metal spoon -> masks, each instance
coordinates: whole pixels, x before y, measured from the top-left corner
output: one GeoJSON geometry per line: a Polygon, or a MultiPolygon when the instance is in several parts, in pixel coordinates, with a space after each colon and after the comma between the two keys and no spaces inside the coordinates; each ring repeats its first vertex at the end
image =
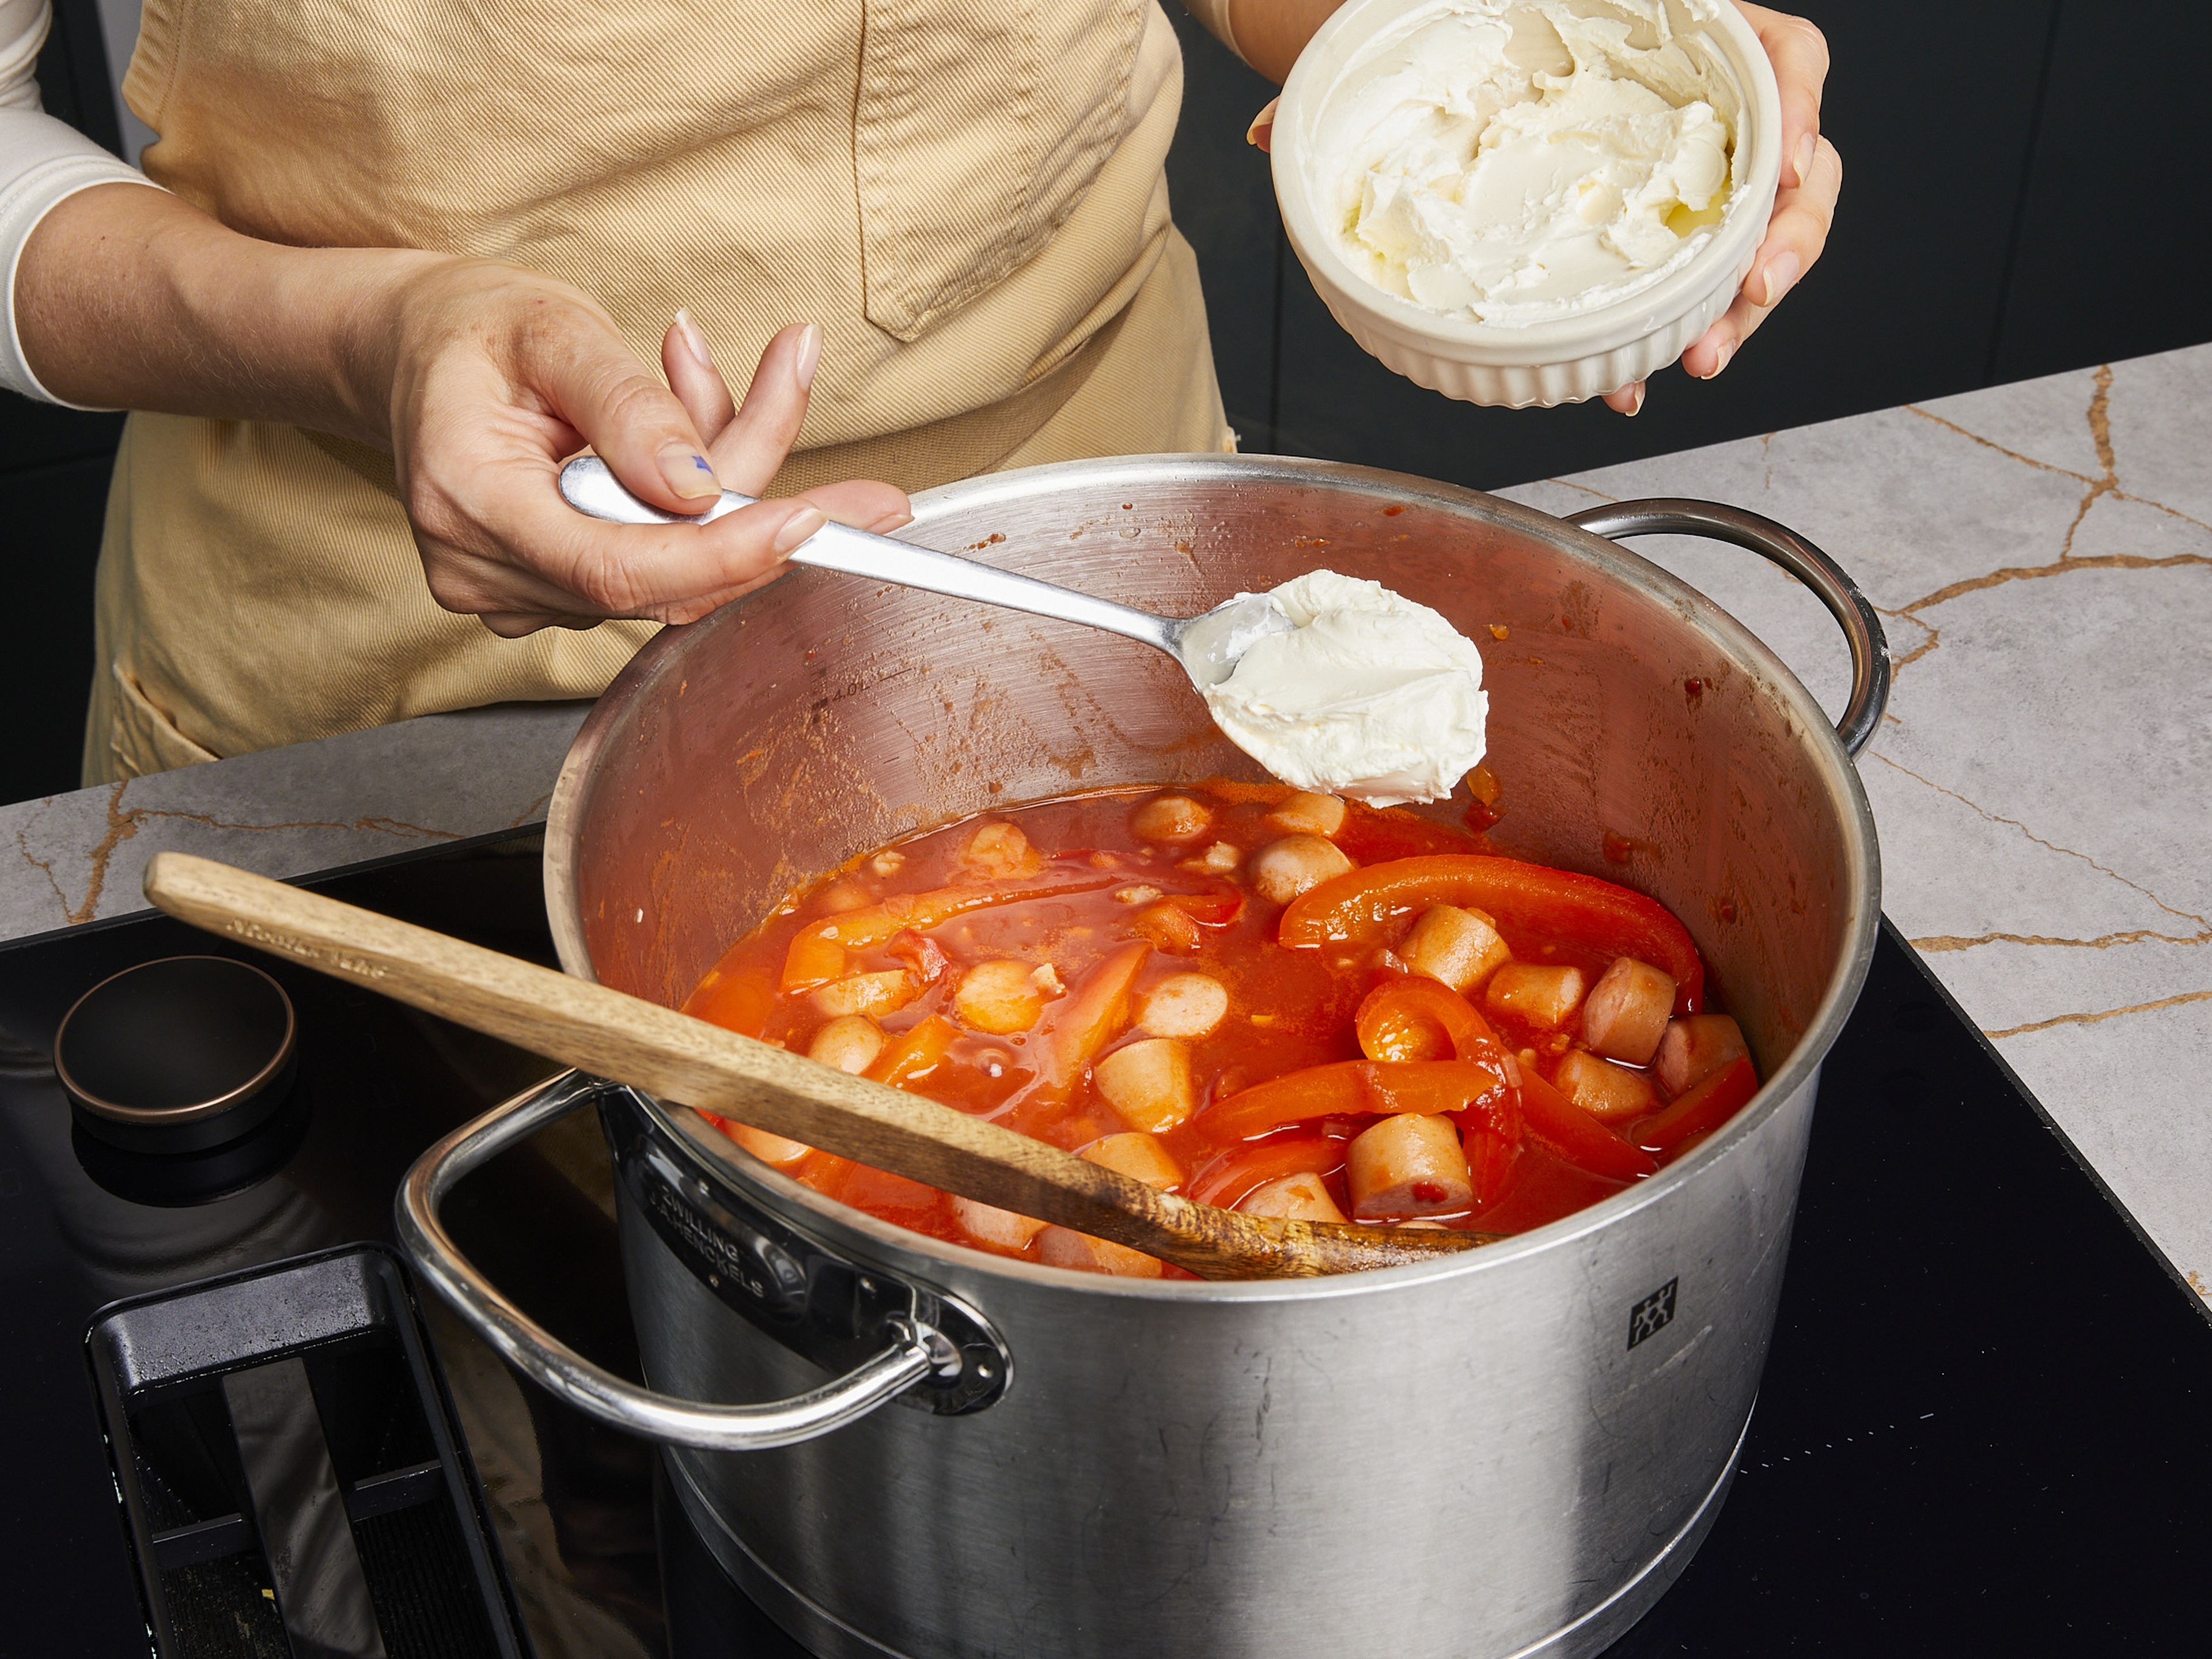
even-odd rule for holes
{"type": "MultiPolygon", "coordinates": [[[[1228,678],[1244,652],[1260,639],[1292,629],[1291,620],[1267,595],[1243,594],[1194,617],[1164,617],[983,564],[832,522],[788,555],[791,562],[1105,629],[1148,644],[1175,658],[1200,690],[1228,678]]],[[[630,494],[597,456],[583,456],[568,462],[560,475],[561,493],[576,509],[596,518],[624,524],[706,523],[753,502],[754,498],[727,489],[707,512],[690,516],[665,514],[630,494]]]]}

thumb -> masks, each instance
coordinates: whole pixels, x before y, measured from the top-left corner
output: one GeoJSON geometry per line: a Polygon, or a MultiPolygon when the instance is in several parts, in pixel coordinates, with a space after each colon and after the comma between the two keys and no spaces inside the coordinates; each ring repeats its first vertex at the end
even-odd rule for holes
{"type": "Polygon", "coordinates": [[[1273,130],[1280,100],[1279,96],[1271,100],[1254,118],[1249,127],[1246,136],[1247,142],[1264,152],[1271,152],[1273,130]]]}
{"type": "Polygon", "coordinates": [[[667,512],[690,514],[705,510],[722,489],[690,415],[674,394],[646,370],[610,326],[551,342],[532,366],[552,410],[594,449],[631,493],[667,512]]]}

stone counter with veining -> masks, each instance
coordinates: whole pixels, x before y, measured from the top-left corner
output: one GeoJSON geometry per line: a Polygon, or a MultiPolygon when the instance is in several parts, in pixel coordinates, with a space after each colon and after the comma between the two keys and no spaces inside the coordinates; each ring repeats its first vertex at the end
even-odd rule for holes
{"type": "Polygon", "coordinates": [[[438,715],[0,808],[0,943],[145,909],[140,886],[147,860],[164,848],[204,854],[283,878],[349,866],[542,823],[555,777],[586,704],[507,705],[438,715]]]}
{"type": "MultiPolygon", "coordinates": [[[[1561,513],[1606,500],[1660,494],[1705,495],[1762,512],[1802,532],[1849,568],[1883,615],[1897,667],[1887,715],[1858,763],[1881,837],[1885,910],[2198,1293],[2212,1293],[2212,865],[2203,847],[2212,788],[2212,347],[2201,347],[1515,489],[1513,498],[1561,513]]],[[[1656,538],[1636,545],[1719,600],[1767,640],[1834,713],[1846,691],[1848,661],[1832,622],[1796,583],[1732,550],[1656,538]]]]}
{"type": "MultiPolygon", "coordinates": [[[[1858,763],[1881,835],[1886,910],[2199,1294],[2212,1290],[2212,860],[2201,849],[2212,788],[2212,345],[1528,485],[1504,494],[1556,513],[1639,495],[1702,495],[1765,513],[1808,535],[1846,566],[1883,614],[1898,665],[1887,717],[1858,763]]],[[[288,877],[526,827],[539,819],[581,708],[555,705],[471,710],[1,809],[0,941],[131,914],[151,853],[174,846],[288,877]]],[[[1827,614],[1795,582],[1731,548],[1654,538],[1636,545],[1725,605],[1771,643],[1833,713],[1846,690],[1848,659],[1827,614]]]]}

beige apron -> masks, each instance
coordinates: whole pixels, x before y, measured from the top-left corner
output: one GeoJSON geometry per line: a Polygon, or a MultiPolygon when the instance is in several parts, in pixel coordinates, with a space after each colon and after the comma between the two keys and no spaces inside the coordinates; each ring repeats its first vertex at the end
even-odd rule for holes
{"type": "MultiPolygon", "coordinates": [[[[1162,166],[1180,106],[1180,52],[1155,0],[631,0],[609,6],[498,0],[149,0],[125,94],[161,137],[143,158],[151,176],[240,231],[290,245],[426,247],[502,259],[572,282],[603,302],[648,363],[675,309],[689,306],[726,366],[740,375],[774,331],[797,319],[822,325],[824,354],[804,434],[775,490],[872,475],[914,490],[985,471],[1086,455],[1226,447],[1194,258],[1170,222],[1162,166]]],[[[431,600],[385,455],[287,425],[133,414],[115,465],[98,585],[99,658],[84,763],[87,782],[106,781],[459,707],[596,695],[653,629],[632,622],[504,640],[431,600]]]]}

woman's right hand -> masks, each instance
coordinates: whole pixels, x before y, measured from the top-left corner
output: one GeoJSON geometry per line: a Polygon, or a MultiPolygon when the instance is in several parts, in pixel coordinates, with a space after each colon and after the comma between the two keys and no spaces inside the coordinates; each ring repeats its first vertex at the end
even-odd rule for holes
{"type": "Polygon", "coordinates": [[[584,516],[559,496],[556,480],[562,461],[588,444],[635,495],[668,512],[698,512],[725,487],[757,495],[779,470],[801,426],[821,347],[813,325],[787,327],[766,347],[742,409],[736,409],[696,326],[683,319],[664,340],[665,386],[637,360],[604,311],[568,284],[489,262],[441,261],[400,283],[393,296],[388,354],[373,354],[368,372],[387,380],[390,435],[402,492],[433,596],[447,609],[477,615],[495,632],[514,637],[546,626],[587,627],[609,616],[685,623],[775,577],[786,556],[830,518],[881,532],[910,519],[906,496],[890,484],[855,480],[747,507],[703,526],[622,526],[584,516]]]}

